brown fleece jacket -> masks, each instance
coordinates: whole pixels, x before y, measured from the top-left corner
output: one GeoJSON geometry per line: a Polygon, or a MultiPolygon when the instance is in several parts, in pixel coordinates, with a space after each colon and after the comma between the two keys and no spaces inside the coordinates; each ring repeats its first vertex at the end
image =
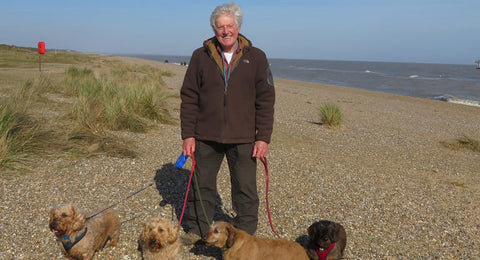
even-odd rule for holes
{"type": "Polygon", "coordinates": [[[225,81],[225,75],[222,64],[222,55],[218,51],[218,43],[215,37],[205,41],[204,46],[194,51],[187,69],[181,91],[181,133],[182,139],[193,137],[199,140],[212,141],[223,143],[248,143],[260,140],[269,143],[273,129],[275,94],[273,80],[268,61],[264,52],[252,46],[250,41],[242,35],[238,35],[239,45],[231,63],[230,77],[225,81]]]}

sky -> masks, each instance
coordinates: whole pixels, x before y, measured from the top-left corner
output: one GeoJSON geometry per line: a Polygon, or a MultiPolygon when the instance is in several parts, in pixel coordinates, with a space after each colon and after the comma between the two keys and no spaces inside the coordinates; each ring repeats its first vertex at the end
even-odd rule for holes
{"type": "MultiPolygon", "coordinates": [[[[335,60],[465,64],[473,64],[475,60],[480,59],[480,0],[291,0],[237,0],[244,13],[244,21],[240,32],[266,53],[269,58],[335,60]]],[[[183,0],[179,1],[145,0],[132,1],[122,0],[46,0],[42,1],[20,0],[10,1],[2,0],[0,11],[0,44],[37,48],[38,41],[45,41],[47,49],[65,49],[91,53],[112,54],[141,54],[190,56],[195,48],[201,47],[203,40],[214,36],[209,21],[211,13],[215,7],[230,1],[183,0]]]]}

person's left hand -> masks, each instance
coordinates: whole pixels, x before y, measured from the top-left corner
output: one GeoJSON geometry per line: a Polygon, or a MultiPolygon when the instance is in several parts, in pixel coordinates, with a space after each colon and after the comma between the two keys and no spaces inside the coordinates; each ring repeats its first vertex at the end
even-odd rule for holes
{"type": "Polygon", "coordinates": [[[253,151],[252,157],[256,157],[257,158],[262,159],[266,157],[268,152],[268,143],[259,140],[257,141],[256,141],[254,146],[253,151]]]}

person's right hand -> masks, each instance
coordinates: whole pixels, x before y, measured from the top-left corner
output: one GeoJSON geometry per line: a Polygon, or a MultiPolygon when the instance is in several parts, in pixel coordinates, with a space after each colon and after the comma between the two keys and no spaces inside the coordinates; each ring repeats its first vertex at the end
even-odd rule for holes
{"type": "Polygon", "coordinates": [[[195,139],[194,137],[190,137],[183,140],[183,144],[182,151],[185,156],[185,154],[191,157],[193,157],[193,155],[195,151],[195,139]]]}

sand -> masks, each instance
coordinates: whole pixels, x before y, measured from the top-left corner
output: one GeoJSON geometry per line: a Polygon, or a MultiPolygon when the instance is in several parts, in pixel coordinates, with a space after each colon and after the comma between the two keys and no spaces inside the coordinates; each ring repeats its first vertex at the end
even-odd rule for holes
{"type": "MultiPolygon", "coordinates": [[[[466,150],[452,150],[441,145],[441,141],[449,141],[465,135],[480,140],[480,107],[476,107],[431,100],[275,78],[277,96],[274,131],[268,157],[269,167],[269,201],[273,225],[282,238],[304,242],[308,226],[315,221],[325,219],[341,223],[347,231],[346,259],[440,259],[480,258],[480,208],[480,153],[466,150]],[[328,103],[339,106],[344,116],[340,128],[327,128],[320,124],[319,106],[328,103]]],[[[142,134],[121,133],[135,141],[140,155],[137,159],[108,158],[103,156],[73,161],[60,158],[40,160],[32,173],[6,180],[1,179],[0,259],[56,259],[62,256],[52,234],[48,229],[48,210],[54,205],[70,201],[89,211],[108,206],[152,182],[156,185],[117,205],[123,223],[118,247],[97,252],[97,259],[141,259],[136,244],[143,224],[149,217],[157,216],[178,219],[188,178],[190,162],[180,171],[172,166],[181,150],[180,127],[176,125],[160,125],[158,129],[142,134]]],[[[178,94],[186,67],[178,65],[123,57],[110,57],[128,62],[148,64],[171,71],[176,75],[164,79],[172,93],[178,94]]],[[[258,185],[261,202],[259,227],[256,236],[273,238],[265,208],[265,174],[262,166],[258,165],[258,185]]],[[[218,182],[223,218],[233,214],[230,199],[228,171],[224,164],[221,170],[218,182]]],[[[182,247],[183,259],[219,259],[219,251],[202,247],[182,247]]],[[[171,111],[177,118],[180,102],[178,96],[170,101],[171,111]]]]}

